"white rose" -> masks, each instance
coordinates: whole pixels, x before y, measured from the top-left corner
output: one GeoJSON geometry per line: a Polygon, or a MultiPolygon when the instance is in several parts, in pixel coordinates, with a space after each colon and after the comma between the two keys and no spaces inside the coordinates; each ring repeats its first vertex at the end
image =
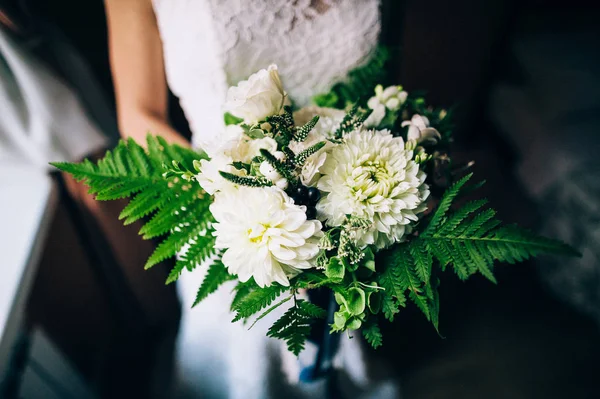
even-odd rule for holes
{"type": "Polygon", "coordinates": [[[245,134],[243,128],[238,125],[227,125],[221,134],[209,139],[200,140],[200,146],[206,153],[211,158],[227,154],[234,150],[238,145],[239,142],[244,138],[245,134]]]}
{"type": "Polygon", "coordinates": [[[251,125],[263,120],[269,116],[276,115],[280,113],[285,103],[286,95],[281,82],[276,65],[271,65],[267,69],[263,69],[250,76],[248,80],[242,81],[236,86],[229,88],[226,99],[225,107],[226,111],[237,117],[244,119],[244,122],[251,125]]]}
{"type": "Polygon", "coordinates": [[[429,122],[428,118],[417,114],[414,114],[410,121],[403,121],[401,125],[403,127],[408,126],[407,140],[413,140],[420,144],[435,144],[441,139],[441,135],[436,129],[429,126],[429,122]]]}

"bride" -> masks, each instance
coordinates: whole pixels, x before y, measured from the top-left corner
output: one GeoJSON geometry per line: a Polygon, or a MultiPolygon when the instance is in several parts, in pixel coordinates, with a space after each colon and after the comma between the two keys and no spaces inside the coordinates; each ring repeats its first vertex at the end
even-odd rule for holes
{"type": "MultiPolygon", "coordinates": [[[[169,123],[167,115],[167,86],[179,99],[193,133],[191,145],[198,147],[219,135],[224,126],[222,109],[227,88],[274,62],[285,77],[285,88],[292,101],[299,106],[307,105],[313,95],[328,91],[332,85],[344,79],[349,71],[367,62],[377,45],[381,28],[380,5],[378,0],[106,0],[110,50],[120,132],[143,144],[147,131],[159,134],[172,143],[190,145],[169,123]]],[[[178,285],[184,311],[178,345],[178,397],[209,397],[260,398],[283,394],[281,363],[291,381],[299,379],[294,367],[296,359],[289,359],[265,337],[266,322],[250,331],[244,325],[232,324],[228,308],[232,286],[224,286],[195,309],[190,309],[204,272],[200,269],[183,276],[178,285]]],[[[357,340],[350,341],[343,338],[339,356],[354,383],[365,386],[367,379],[357,340]]]]}

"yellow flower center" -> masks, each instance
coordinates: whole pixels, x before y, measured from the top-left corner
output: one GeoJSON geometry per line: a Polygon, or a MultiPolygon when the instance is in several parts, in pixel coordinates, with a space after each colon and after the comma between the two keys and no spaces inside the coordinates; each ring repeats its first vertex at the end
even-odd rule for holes
{"type": "Polygon", "coordinates": [[[387,167],[387,163],[379,160],[373,161],[366,161],[354,170],[353,175],[354,185],[353,190],[360,201],[368,201],[372,198],[378,196],[387,196],[393,186],[393,179],[387,167]]]}
{"type": "Polygon", "coordinates": [[[262,242],[264,237],[264,233],[271,227],[270,224],[265,224],[261,223],[256,226],[247,230],[247,234],[250,241],[251,242],[255,244],[262,242]]]}

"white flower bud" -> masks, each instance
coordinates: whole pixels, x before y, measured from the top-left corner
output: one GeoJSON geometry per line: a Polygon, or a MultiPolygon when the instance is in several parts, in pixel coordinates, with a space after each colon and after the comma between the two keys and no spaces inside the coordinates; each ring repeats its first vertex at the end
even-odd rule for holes
{"type": "Polygon", "coordinates": [[[280,174],[275,170],[272,165],[265,161],[263,161],[260,166],[259,169],[260,173],[266,178],[272,181],[273,181],[277,180],[281,178],[280,174]]]}
{"type": "Polygon", "coordinates": [[[281,178],[276,181],[275,182],[275,186],[282,190],[286,190],[288,187],[288,182],[285,178],[281,178]]]}
{"type": "Polygon", "coordinates": [[[441,135],[436,129],[429,126],[429,122],[428,118],[417,114],[414,114],[410,121],[403,121],[401,125],[403,127],[408,126],[407,139],[410,140],[416,140],[420,144],[435,144],[441,139],[441,135]]]}
{"type": "Polygon", "coordinates": [[[365,126],[370,127],[377,127],[382,122],[386,115],[387,111],[398,111],[402,105],[406,100],[408,95],[407,92],[403,91],[401,86],[390,86],[384,89],[380,84],[375,89],[375,96],[369,99],[367,105],[373,111],[369,117],[365,122],[365,126]]]}
{"type": "Polygon", "coordinates": [[[277,151],[273,153],[273,154],[276,159],[280,161],[284,161],[286,158],[285,154],[281,151],[277,151]]]}

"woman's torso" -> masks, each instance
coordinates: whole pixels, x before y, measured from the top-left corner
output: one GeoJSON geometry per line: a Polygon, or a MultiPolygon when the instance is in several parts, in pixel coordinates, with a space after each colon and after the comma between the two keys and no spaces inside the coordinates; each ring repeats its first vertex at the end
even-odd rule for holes
{"type": "Polygon", "coordinates": [[[344,79],[350,70],[366,62],[377,44],[381,26],[379,0],[153,0],[163,46],[167,78],[170,88],[179,98],[194,135],[194,144],[199,145],[220,132],[223,124],[222,109],[227,88],[273,62],[278,65],[287,92],[297,105],[306,105],[314,94],[326,91],[335,83],[344,79]]]}

